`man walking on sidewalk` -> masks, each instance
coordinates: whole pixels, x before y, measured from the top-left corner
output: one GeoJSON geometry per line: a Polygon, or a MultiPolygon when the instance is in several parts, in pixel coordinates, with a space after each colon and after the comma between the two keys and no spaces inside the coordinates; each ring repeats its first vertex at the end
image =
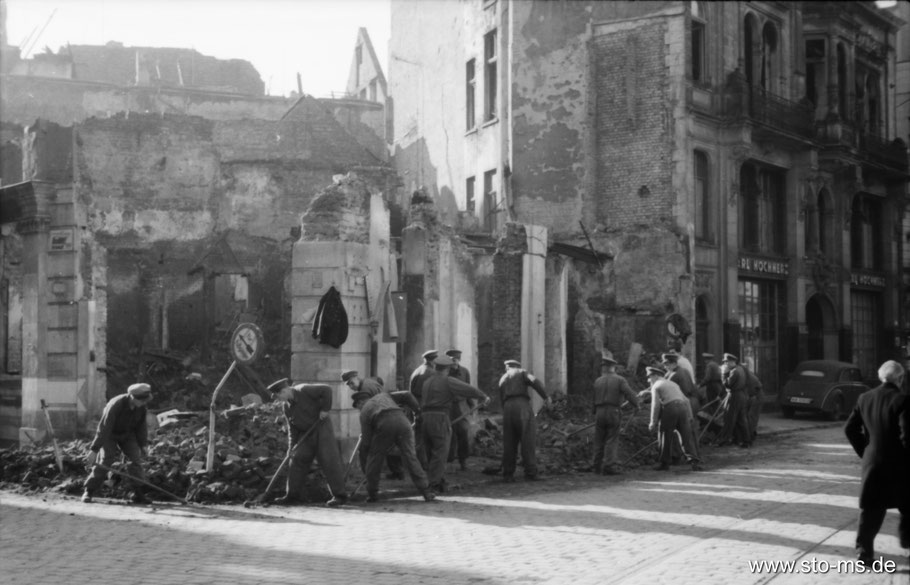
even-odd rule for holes
{"type": "Polygon", "coordinates": [[[888,508],[898,508],[900,515],[898,531],[901,548],[910,548],[910,397],[901,389],[906,370],[896,361],[887,361],[879,369],[878,376],[882,384],[874,389],[860,395],[844,427],[845,434],[855,451],[862,459],[862,482],[859,498],[860,513],[856,541],[857,559],[870,568],[874,559],[874,540],[880,529],[888,508]]]}
{"type": "Polygon", "coordinates": [[[323,384],[299,384],[291,386],[285,377],[269,385],[268,390],[274,397],[283,402],[283,411],[288,427],[288,448],[290,457],[285,496],[276,500],[274,504],[291,505],[298,504],[314,457],[321,467],[332,495],[325,505],[332,507],[343,505],[348,500],[344,480],[344,468],[329,413],[332,407],[332,388],[323,384]]]}
{"type": "MultiPolygon", "coordinates": [[[[84,484],[84,492],[81,499],[86,503],[92,502],[93,496],[102,482],[107,472],[103,467],[110,468],[119,452],[129,459],[128,473],[137,479],[145,480],[145,475],[142,465],[143,456],[147,453],[147,410],[146,406],[151,398],[151,389],[147,383],[137,383],[130,386],[125,394],[118,395],[110,400],[105,407],[87,456],[86,465],[91,471],[84,484]],[[95,465],[100,452],[101,465],[95,465]]],[[[148,501],[140,484],[134,485],[130,500],[134,503],[144,503],[148,501]]]]}

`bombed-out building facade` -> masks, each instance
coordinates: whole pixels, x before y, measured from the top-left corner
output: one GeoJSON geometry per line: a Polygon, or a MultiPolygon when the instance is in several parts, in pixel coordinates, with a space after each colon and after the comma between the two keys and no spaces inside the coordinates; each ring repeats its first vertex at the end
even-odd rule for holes
{"type": "Polygon", "coordinates": [[[301,91],[288,99],[266,96],[258,73],[244,60],[221,61],[183,49],[72,46],[23,60],[4,40],[0,70],[3,367],[0,376],[0,440],[25,443],[43,438],[42,399],[53,406],[55,425],[73,434],[92,426],[106,399],[166,361],[228,366],[222,343],[241,321],[259,324],[269,349],[255,369],[233,379],[241,391],[261,392],[272,376],[334,386],[334,415],[339,439],[357,438],[358,423],[339,373],[349,368],[384,379],[387,387],[403,388],[425,350],[459,348],[480,389],[492,391],[505,359],[518,359],[553,391],[584,396],[608,353],[624,365],[675,347],[699,365],[701,352],[740,354],[773,393],[798,360],[823,357],[857,362],[869,377],[882,360],[901,356],[907,336],[906,247],[907,150],[896,98],[910,88],[904,20],[870,2],[562,2],[490,0],[433,3],[393,0],[387,81],[365,29],[358,30],[345,94],[319,100],[301,91]],[[339,293],[349,318],[346,341],[336,348],[313,337],[313,321],[320,301],[332,287],[339,293]]]}
{"type": "Polygon", "coordinates": [[[453,309],[437,320],[435,336],[463,344],[476,337],[479,366],[513,356],[546,380],[548,387],[576,393],[593,379],[602,353],[610,352],[624,364],[637,343],[653,354],[675,345],[696,364],[703,352],[739,354],[773,394],[800,359],[821,358],[855,361],[870,380],[883,360],[902,356],[908,327],[901,273],[908,172],[906,134],[898,135],[896,95],[909,79],[897,73],[902,19],[870,2],[536,2],[484,1],[436,4],[432,11],[411,0],[394,0],[389,65],[390,93],[395,97],[394,162],[406,186],[428,193],[478,261],[474,328],[453,309]],[[488,237],[511,246],[486,248],[478,244],[488,237]]]}

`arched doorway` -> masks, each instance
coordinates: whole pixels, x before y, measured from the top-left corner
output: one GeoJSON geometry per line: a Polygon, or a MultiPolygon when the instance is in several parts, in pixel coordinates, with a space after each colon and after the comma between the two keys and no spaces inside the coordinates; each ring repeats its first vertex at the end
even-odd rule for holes
{"type": "Polygon", "coordinates": [[[829,299],[822,294],[815,294],[807,301],[805,309],[807,332],[807,359],[838,359],[838,340],[834,309],[829,299]]]}

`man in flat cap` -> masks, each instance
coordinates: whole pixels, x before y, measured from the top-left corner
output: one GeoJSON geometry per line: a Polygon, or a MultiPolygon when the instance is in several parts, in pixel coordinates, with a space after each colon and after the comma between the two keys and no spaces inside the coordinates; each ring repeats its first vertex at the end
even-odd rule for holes
{"type": "Polygon", "coordinates": [[[285,496],[274,501],[281,506],[299,504],[305,483],[314,457],[320,465],[332,496],[325,504],[334,508],[346,503],[348,498],[344,481],[344,467],[329,414],[332,407],[332,388],[324,384],[292,384],[285,378],[272,383],[268,388],[274,399],[281,401],[288,428],[288,446],[289,462],[285,496]]]}
{"type": "MultiPolygon", "coordinates": [[[[424,363],[417,367],[412,373],[409,380],[409,390],[414,396],[420,405],[422,402],[422,390],[425,382],[435,374],[435,369],[433,364],[438,355],[438,351],[434,349],[425,351],[422,355],[424,363]]],[[[422,420],[418,417],[415,421],[414,431],[417,438],[417,445],[416,447],[417,457],[424,469],[427,469],[427,456],[422,439],[422,420]]]]}
{"type": "Polygon", "coordinates": [[[352,394],[353,407],[360,410],[361,440],[359,451],[361,466],[365,473],[368,502],[377,502],[382,465],[389,451],[394,448],[398,449],[403,464],[410,475],[413,482],[426,501],[432,501],[436,496],[429,487],[426,474],[416,455],[414,431],[402,408],[408,408],[416,413],[420,410],[415,398],[409,391],[391,392],[380,391],[374,385],[357,391],[352,394]]]}
{"type": "Polygon", "coordinates": [[[745,370],[740,366],[738,357],[729,353],[724,353],[723,360],[722,377],[727,394],[724,400],[724,410],[723,428],[715,440],[716,446],[722,446],[727,444],[732,440],[742,446],[747,447],[751,445],[747,413],[748,396],[747,391],[747,385],[748,379],[745,370]]]}
{"type": "Polygon", "coordinates": [[[552,401],[545,390],[542,382],[529,372],[523,369],[518,361],[509,359],[504,362],[505,372],[499,380],[498,385],[503,412],[503,457],[502,462],[503,478],[505,482],[513,482],[516,466],[517,454],[520,446],[525,477],[529,480],[538,480],[538,471],[536,459],[536,440],[537,424],[529,393],[530,387],[545,400],[548,408],[552,406],[552,401]]]}
{"type": "Polygon", "coordinates": [[[422,436],[427,456],[427,475],[431,488],[439,492],[446,491],[445,471],[450,447],[452,430],[450,415],[454,403],[461,399],[476,399],[488,405],[490,399],[479,389],[450,376],[448,371],[453,363],[447,356],[440,356],[435,361],[435,375],[425,382],[422,391],[423,400],[421,404],[422,422],[422,436]]]}
{"type": "MultiPolygon", "coordinates": [[[[82,502],[90,503],[107,472],[103,467],[110,468],[120,452],[129,460],[127,473],[138,479],[145,480],[145,475],[142,465],[143,458],[147,453],[147,405],[151,398],[151,387],[145,383],[136,383],[128,387],[126,393],[116,396],[107,403],[104,409],[86,459],[86,465],[91,471],[84,483],[82,502]],[[100,453],[100,465],[96,465],[100,453]]],[[[142,485],[134,481],[130,500],[134,503],[144,503],[148,502],[142,485]]]]}
{"type": "Polygon", "coordinates": [[[638,397],[632,390],[625,378],[617,374],[615,370],[617,362],[611,358],[604,357],[601,364],[603,374],[595,380],[593,387],[593,405],[595,417],[594,455],[592,469],[596,474],[613,475],[621,472],[616,466],[623,397],[634,406],[636,413],[640,407],[638,397]]]}
{"type": "Polygon", "coordinates": [[[677,384],[665,378],[666,372],[659,368],[647,367],[646,370],[651,392],[651,417],[648,430],[653,431],[657,430],[659,445],[659,462],[655,470],[668,470],[670,465],[672,442],[679,440],[685,458],[695,471],[701,470],[698,457],[692,441],[693,435],[690,424],[690,407],[688,401],[677,384]]]}
{"type": "MultiPolygon", "coordinates": [[[[467,459],[470,454],[471,447],[470,442],[470,422],[467,417],[472,411],[475,405],[473,399],[463,399],[459,397],[453,404],[450,416],[452,423],[452,438],[448,461],[452,462],[457,458],[462,471],[467,470],[467,459]]],[[[448,369],[448,375],[467,384],[471,383],[470,372],[461,365],[462,350],[450,349],[445,354],[454,364],[448,369]]]]}

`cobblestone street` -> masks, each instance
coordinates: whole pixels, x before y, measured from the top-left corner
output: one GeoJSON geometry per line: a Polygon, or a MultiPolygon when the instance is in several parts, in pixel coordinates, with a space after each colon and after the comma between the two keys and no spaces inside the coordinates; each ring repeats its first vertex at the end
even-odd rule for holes
{"type": "Polygon", "coordinates": [[[428,505],[415,496],[331,509],[320,507],[280,508],[202,507],[159,504],[149,507],[112,503],[82,504],[75,498],[56,495],[31,496],[2,492],[0,524],[3,584],[60,583],[227,584],[334,583],[600,583],[746,584],[751,583],[909,583],[907,552],[898,547],[895,512],[890,512],[876,543],[876,553],[897,566],[893,573],[857,574],[836,571],[837,561],[852,560],[859,461],[844,439],[839,423],[761,438],[753,449],[706,449],[707,464],[705,472],[636,470],[617,479],[581,475],[508,485],[492,482],[449,493],[428,505]],[[750,570],[750,562],[794,561],[803,572],[750,570]]]}

